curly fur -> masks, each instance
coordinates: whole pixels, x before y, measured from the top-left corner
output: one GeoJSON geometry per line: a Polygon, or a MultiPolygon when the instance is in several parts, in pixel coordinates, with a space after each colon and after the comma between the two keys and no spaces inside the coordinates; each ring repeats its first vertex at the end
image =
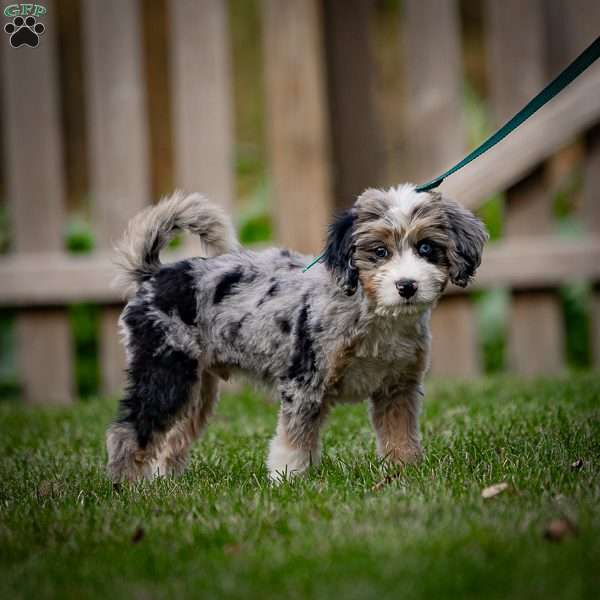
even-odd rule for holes
{"type": "Polygon", "coordinates": [[[121,268],[121,272],[116,282],[127,293],[135,292],[141,283],[154,275],[161,267],[159,254],[177,233],[187,231],[200,237],[208,256],[222,254],[233,250],[238,244],[234,229],[228,216],[218,207],[199,194],[185,195],[178,190],[170,198],[164,199],[156,205],[143,210],[131,220],[124,236],[115,249],[118,255],[117,263],[121,268]]]}
{"type": "Polygon", "coordinates": [[[284,249],[273,248],[259,252],[243,249],[237,243],[231,225],[222,212],[200,196],[175,195],[133,219],[120,252],[124,259],[125,277],[135,292],[122,313],[121,324],[128,357],[128,386],[118,420],[108,431],[109,475],[114,482],[180,473],[184,467],[189,446],[202,430],[218,397],[218,381],[240,373],[277,390],[280,402],[279,421],[266,464],[272,480],[302,472],[319,462],[321,428],[333,404],[368,400],[379,454],[400,463],[416,461],[421,454],[418,419],[430,346],[429,319],[432,308],[450,280],[465,286],[479,265],[486,234],[481,222],[458,204],[437,194],[416,193],[412,184],[386,190],[368,190],[330,227],[323,261],[304,274],[302,269],[312,258],[284,249]],[[199,235],[214,256],[193,258],[162,266],[157,256],[174,231],[187,229],[199,235]]]}

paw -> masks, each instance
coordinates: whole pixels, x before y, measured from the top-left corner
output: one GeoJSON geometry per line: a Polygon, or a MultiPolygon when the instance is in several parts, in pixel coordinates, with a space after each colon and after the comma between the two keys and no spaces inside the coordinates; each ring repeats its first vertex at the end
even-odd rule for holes
{"type": "Polygon", "coordinates": [[[297,470],[290,470],[288,465],[286,465],[281,468],[276,468],[272,471],[268,466],[268,478],[272,483],[277,485],[282,483],[287,480],[289,480],[302,474],[304,472],[297,470]]]}
{"type": "Polygon", "coordinates": [[[183,474],[187,466],[187,455],[183,454],[182,455],[164,456],[160,456],[155,460],[151,464],[152,478],[159,478],[178,477],[183,474]]]}
{"type": "Polygon", "coordinates": [[[29,46],[33,48],[37,47],[39,42],[39,36],[43,34],[45,30],[44,24],[38,23],[35,17],[29,16],[24,20],[20,15],[14,18],[12,23],[7,23],[4,28],[5,32],[10,35],[10,43],[12,47],[16,48],[23,45],[29,46]]]}
{"type": "Polygon", "coordinates": [[[151,461],[146,452],[138,447],[136,436],[131,426],[119,423],[114,423],[107,432],[106,441],[108,457],[107,474],[110,480],[116,484],[127,482],[135,482],[153,477],[151,461]]]}
{"type": "Polygon", "coordinates": [[[408,446],[397,447],[389,449],[387,452],[383,453],[384,458],[402,466],[419,464],[423,457],[423,451],[420,445],[406,445],[408,446]]]}
{"type": "Polygon", "coordinates": [[[286,444],[276,436],[271,443],[269,455],[267,463],[269,478],[272,482],[279,483],[285,480],[305,473],[311,465],[317,464],[319,460],[319,452],[314,450],[312,451],[300,448],[293,448],[286,444]]]}

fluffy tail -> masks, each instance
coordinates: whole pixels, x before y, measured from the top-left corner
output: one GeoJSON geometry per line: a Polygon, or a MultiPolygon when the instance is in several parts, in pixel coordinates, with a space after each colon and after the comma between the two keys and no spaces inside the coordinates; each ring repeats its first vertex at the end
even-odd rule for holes
{"type": "Polygon", "coordinates": [[[161,263],[159,257],[160,251],[165,248],[174,235],[181,231],[186,230],[199,236],[208,254],[212,256],[229,252],[239,245],[230,219],[221,209],[199,194],[184,195],[180,192],[176,192],[169,198],[162,199],[157,205],[148,208],[138,214],[129,222],[125,235],[116,248],[119,255],[118,263],[122,271],[116,282],[128,291],[135,291],[141,282],[150,277],[160,269],[161,263]]]}

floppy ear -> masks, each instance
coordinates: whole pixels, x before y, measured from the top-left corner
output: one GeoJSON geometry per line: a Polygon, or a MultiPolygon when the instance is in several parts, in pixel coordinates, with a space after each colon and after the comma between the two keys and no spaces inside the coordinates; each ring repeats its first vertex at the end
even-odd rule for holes
{"type": "Polygon", "coordinates": [[[447,218],[450,243],[448,247],[448,257],[450,265],[449,273],[451,281],[458,286],[466,287],[480,264],[483,247],[489,236],[482,222],[472,213],[453,200],[442,198],[442,202],[447,218]]]}
{"type": "Polygon", "coordinates": [[[327,242],[323,256],[324,263],[333,275],[346,294],[350,296],[355,293],[358,285],[358,271],[354,266],[352,261],[354,249],[352,242],[352,231],[355,219],[355,213],[350,209],[343,213],[329,226],[327,242]]]}

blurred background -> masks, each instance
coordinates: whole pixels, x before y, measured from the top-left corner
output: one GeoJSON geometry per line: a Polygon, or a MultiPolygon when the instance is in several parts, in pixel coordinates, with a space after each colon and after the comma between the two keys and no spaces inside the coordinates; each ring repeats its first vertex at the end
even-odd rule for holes
{"type": "MultiPolygon", "coordinates": [[[[245,245],[278,243],[313,254],[321,250],[327,221],[366,188],[429,180],[454,163],[517,111],[600,33],[600,2],[589,0],[39,0],[46,12],[37,19],[46,26],[38,47],[11,47],[6,32],[0,44],[0,399],[18,398],[33,404],[61,404],[118,392],[122,384],[124,363],[115,325],[122,299],[112,286],[111,247],[133,213],[176,188],[204,193],[231,211],[245,245]]],[[[479,213],[492,235],[476,285],[466,292],[452,289],[435,312],[432,374],[436,377],[471,378],[489,373],[510,372],[522,376],[556,375],[568,369],[589,369],[600,364],[600,130],[600,71],[597,64],[495,150],[451,178],[441,189],[479,213]]],[[[184,239],[178,251],[192,250],[184,239]]],[[[14,18],[3,12],[3,26],[14,18]]]]}

